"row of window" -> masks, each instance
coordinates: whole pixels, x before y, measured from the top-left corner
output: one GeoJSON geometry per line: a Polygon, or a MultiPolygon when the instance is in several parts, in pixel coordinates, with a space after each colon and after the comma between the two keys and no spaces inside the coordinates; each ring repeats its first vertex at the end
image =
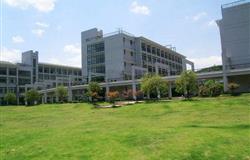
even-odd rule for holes
{"type": "Polygon", "coordinates": [[[104,51],[104,42],[98,42],[100,43],[91,44],[87,45],[87,54],[92,54],[93,53],[100,52],[104,51]]]}
{"type": "Polygon", "coordinates": [[[100,53],[102,54],[96,54],[88,55],[87,57],[87,61],[88,65],[95,64],[105,63],[105,56],[103,52],[100,53]]]}
{"type": "Polygon", "coordinates": [[[169,62],[168,60],[155,57],[155,56],[148,55],[144,53],[142,55],[142,60],[145,61],[152,63],[156,63],[156,62],[168,65],[176,64],[173,62],[169,62]]]}
{"type": "Polygon", "coordinates": [[[155,47],[151,47],[150,45],[146,45],[145,43],[141,43],[141,47],[142,51],[146,52],[151,53],[160,57],[174,61],[180,63],[182,63],[182,59],[179,57],[175,55],[169,53],[165,51],[161,50],[160,49],[155,47]]]}
{"type": "MultiPolygon", "coordinates": [[[[16,76],[16,68],[9,68],[8,70],[9,70],[8,74],[11,76],[16,76]]],[[[7,70],[7,68],[5,67],[0,67],[0,75],[7,75],[7,70]]]]}
{"type": "Polygon", "coordinates": [[[55,74],[70,75],[81,75],[81,70],[74,70],[68,69],[54,68],[44,67],[44,68],[41,66],[39,66],[39,73],[46,73],[55,74]]]}

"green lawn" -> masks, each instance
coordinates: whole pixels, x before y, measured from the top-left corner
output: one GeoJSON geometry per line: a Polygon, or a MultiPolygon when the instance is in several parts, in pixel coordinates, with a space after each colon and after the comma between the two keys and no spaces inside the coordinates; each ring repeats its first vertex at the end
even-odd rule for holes
{"type": "Polygon", "coordinates": [[[193,101],[185,101],[177,100],[170,102],[157,102],[137,104],[119,108],[101,109],[95,109],[89,104],[63,104],[43,105],[32,107],[0,107],[1,120],[0,125],[1,132],[0,147],[0,159],[32,159],[57,160],[79,159],[83,160],[87,159],[102,160],[139,160],[150,159],[157,160],[161,159],[166,160],[170,159],[175,160],[207,160],[215,159],[224,160],[250,160],[250,94],[245,94],[237,97],[225,97],[196,99],[193,101]]]}

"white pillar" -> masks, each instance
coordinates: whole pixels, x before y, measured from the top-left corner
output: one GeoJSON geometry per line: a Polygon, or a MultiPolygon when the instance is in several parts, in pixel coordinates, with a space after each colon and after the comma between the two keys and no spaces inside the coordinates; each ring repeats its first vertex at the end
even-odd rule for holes
{"type": "Polygon", "coordinates": [[[72,102],[72,88],[70,87],[68,87],[68,102],[72,102]]]}
{"type": "Polygon", "coordinates": [[[109,101],[108,92],[109,94],[109,88],[110,90],[109,85],[108,78],[105,78],[106,85],[105,88],[106,88],[105,99],[107,101],[109,101]]]}
{"type": "Polygon", "coordinates": [[[160,99],[161,97],[159,88],[157,88],[157,98],[160,99]]]}
{"type": "Polygon", "coordinates": [[[136,93],[136,85],[134,81],[132,85],[132,92],[134,101],[135,100],[137,100],[136,93]]]}
{"type": "Polygon", "coordinates": [[[44,103],[47,103],[47,91],[45,91],[44,96],[44,103]]]}
{"type": "Polygon", "coordinates": [[[169,82],[168,91],[168,98],[171,99],[172,97],[172,86],[171,82],[169,82]]]}

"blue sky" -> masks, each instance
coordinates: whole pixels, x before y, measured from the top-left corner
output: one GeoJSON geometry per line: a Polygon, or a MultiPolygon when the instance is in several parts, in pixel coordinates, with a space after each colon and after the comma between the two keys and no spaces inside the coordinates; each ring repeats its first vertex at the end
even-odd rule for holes
{"type": "Polygon", "coordinates": [[[221,13],[220,6],[233,0],[136,0],[93,0],[89,1],[81,0],[1,0],[1,60],[5,60],[15,62],[20,60],[21,51],[32,50],[30,49],[39,51],[39,61],[68,65],[81,66],[80,43],[80,32],[95,27],[102,29],[105,33],[112,32],[120,28],[129,32],[137,36],[143,36],[158,42],[163,45],[172,44],[177,48],[177,51],[185,55],[189,59],[195,62],[196,68],[199,68],[221,63],[220,57],[221,53],[219,30],[214,21],[221,18],[221,13]]]}

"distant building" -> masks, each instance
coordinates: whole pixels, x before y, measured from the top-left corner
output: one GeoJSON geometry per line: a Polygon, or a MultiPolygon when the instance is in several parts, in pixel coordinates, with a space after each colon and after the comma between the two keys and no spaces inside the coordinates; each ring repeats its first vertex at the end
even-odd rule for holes
{"type": "Polygon", "coordinates": [[[26,89],[33,88],[43,89],[52,88],[56,87],[58,85],[62,85],[67,86],[70,82],[72,85],[81,84],[82,80],[81,68],[65,66],[52,64],[43,63],[39,63],[38,51],[28,51],[22,53],[22,62],[16,64],[8,62],[0,61],[0,104],[2,104],[4,95],[8,92],[14,92],[18,98],[17,102],[24,103],[24,94],[26,89]]]}
{"type": "Polygon", "coordinates": [[[124,31],[120,30],[116,32],[103,35],[102,29],[99,32],[97,28],[94,28],[89,30],[81,32],[82,56],[82,69],[83,77],[85,80],[94,78],[101,81],[109,80],[110,81],[115,81],[131,79],[132,75],[132,70],[133,66],[137,68],[135,71],[135,76],[137,77],[142,74],[142,70],[146,70],[151,73],[157,72],[161,75],[176,75],[180,74],[184,70],[186,70],[186,63],[190,64],[193,69],[193,63],[187,60],[185,56],[175,51],[174,48],[170,49],[153,41],[143,37],[136,37],[133,35],[124,31]]]}
{"type": "Polygon", "coordinates": [[[224,87],[226,91],[228,82],[235,82],[241,84],[241,89],[239,90],[246,91],[250,91],[250,79],[249,75],[241,76],[237,76],[227,77],[227,71],[231,69],[241,69],[250,67],[250,0],[242,0],[231,3],[227,4],[221,6],[222,14],[222,19],[217,21],[220,31],[221,40],[222,56],[223,67],[224,79],[224,87]]]}

